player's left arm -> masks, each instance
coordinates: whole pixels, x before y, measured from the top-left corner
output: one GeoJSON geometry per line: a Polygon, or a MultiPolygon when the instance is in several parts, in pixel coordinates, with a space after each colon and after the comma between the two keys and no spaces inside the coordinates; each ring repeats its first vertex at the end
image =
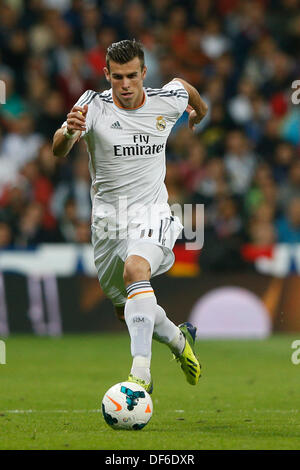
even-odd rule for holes
{"type": "Polygon", "coordinates": [[[187,111],[189,114],[189,127],[194,131],[194,125],[199,123],[205,116],[208,110],[208,107],[201,97],[196,88],[184,80],[180,78],[175,78],[172,80],[180,82],[183,85],[189,96],[187,111]]]}

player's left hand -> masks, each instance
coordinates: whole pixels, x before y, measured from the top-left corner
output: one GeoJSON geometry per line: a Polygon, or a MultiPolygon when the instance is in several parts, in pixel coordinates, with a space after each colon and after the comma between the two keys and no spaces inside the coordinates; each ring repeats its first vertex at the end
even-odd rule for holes
{"type": "Polygon", "coordinates": [[[199,116],[196,112],[191,106],[192,105],[188,105],[186,109],[189,115],[188,124],[189,128],[193,131],[195,130],[195,125],[199,123],[203,118],[205,116],[199,116]]]}

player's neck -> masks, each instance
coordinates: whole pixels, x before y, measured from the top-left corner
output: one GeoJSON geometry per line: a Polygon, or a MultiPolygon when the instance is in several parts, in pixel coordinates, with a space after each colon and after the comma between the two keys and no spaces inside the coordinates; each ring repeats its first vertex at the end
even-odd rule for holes
{"type": "Polygon", "coordinates": [[[131,110],[139,108],[144,105],[145,101],[145,94],[143,89],[142,88],[141,92],[135,100],[131,103],[125,104],[127,103],[122,103],[117,96],[113,93],[113,98],[114,102],[119,108],[131,110]]]}

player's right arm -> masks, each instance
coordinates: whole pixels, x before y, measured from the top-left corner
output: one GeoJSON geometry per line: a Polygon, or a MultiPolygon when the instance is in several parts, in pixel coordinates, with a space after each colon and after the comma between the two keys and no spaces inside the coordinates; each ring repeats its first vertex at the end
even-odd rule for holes
{"type": "Polygon", "coordinates": [[[179,78],[174,78],[174,81],[179,81],[183,85],[189,96],[188,106],[186,110],[189,114],[189,126],[193,131],[195,124],[199,123],[204,118],[207,113],[208,109],[207,105],[201,97],[196,88],[184,80],[179,78]]]}
{"type": "Polygon", "coordinates": [[[70,112],[67,116],[66,125],[55,132],[53,139],[53,144],[52,148],[53,154],[57,157],[63,157],[67,156],[70,151],[75,143],[79,140],[82,132],[86,130],[86,115],[88,110],[88,106],[84,105],[83,107],[79,106],[74,106],[70,112]]]}

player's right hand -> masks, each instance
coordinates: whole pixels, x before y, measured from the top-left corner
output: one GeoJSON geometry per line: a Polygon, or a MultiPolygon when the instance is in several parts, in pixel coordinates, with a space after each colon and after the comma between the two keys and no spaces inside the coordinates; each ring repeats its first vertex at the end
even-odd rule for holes
{"type": "Polygon", "coordinates": [[[193,131],[195,131],[195,124],[197,124],[202,120],[204,116],[199,116],[196,112],[192,107],[191,105],[188,105],[186,109],[187,113],[189,114],[188,123],[189,128],[193,131]]]}
{"type": "Polygon", "coordinates": [[[67,124],[68,132],[72,134],[76,131],[85,131],[86,129],[86,116],[88,109],[88,105],[84,105],[83,107],[78,106],[74,106],[70,112],[67,116],[67,124]]]}

